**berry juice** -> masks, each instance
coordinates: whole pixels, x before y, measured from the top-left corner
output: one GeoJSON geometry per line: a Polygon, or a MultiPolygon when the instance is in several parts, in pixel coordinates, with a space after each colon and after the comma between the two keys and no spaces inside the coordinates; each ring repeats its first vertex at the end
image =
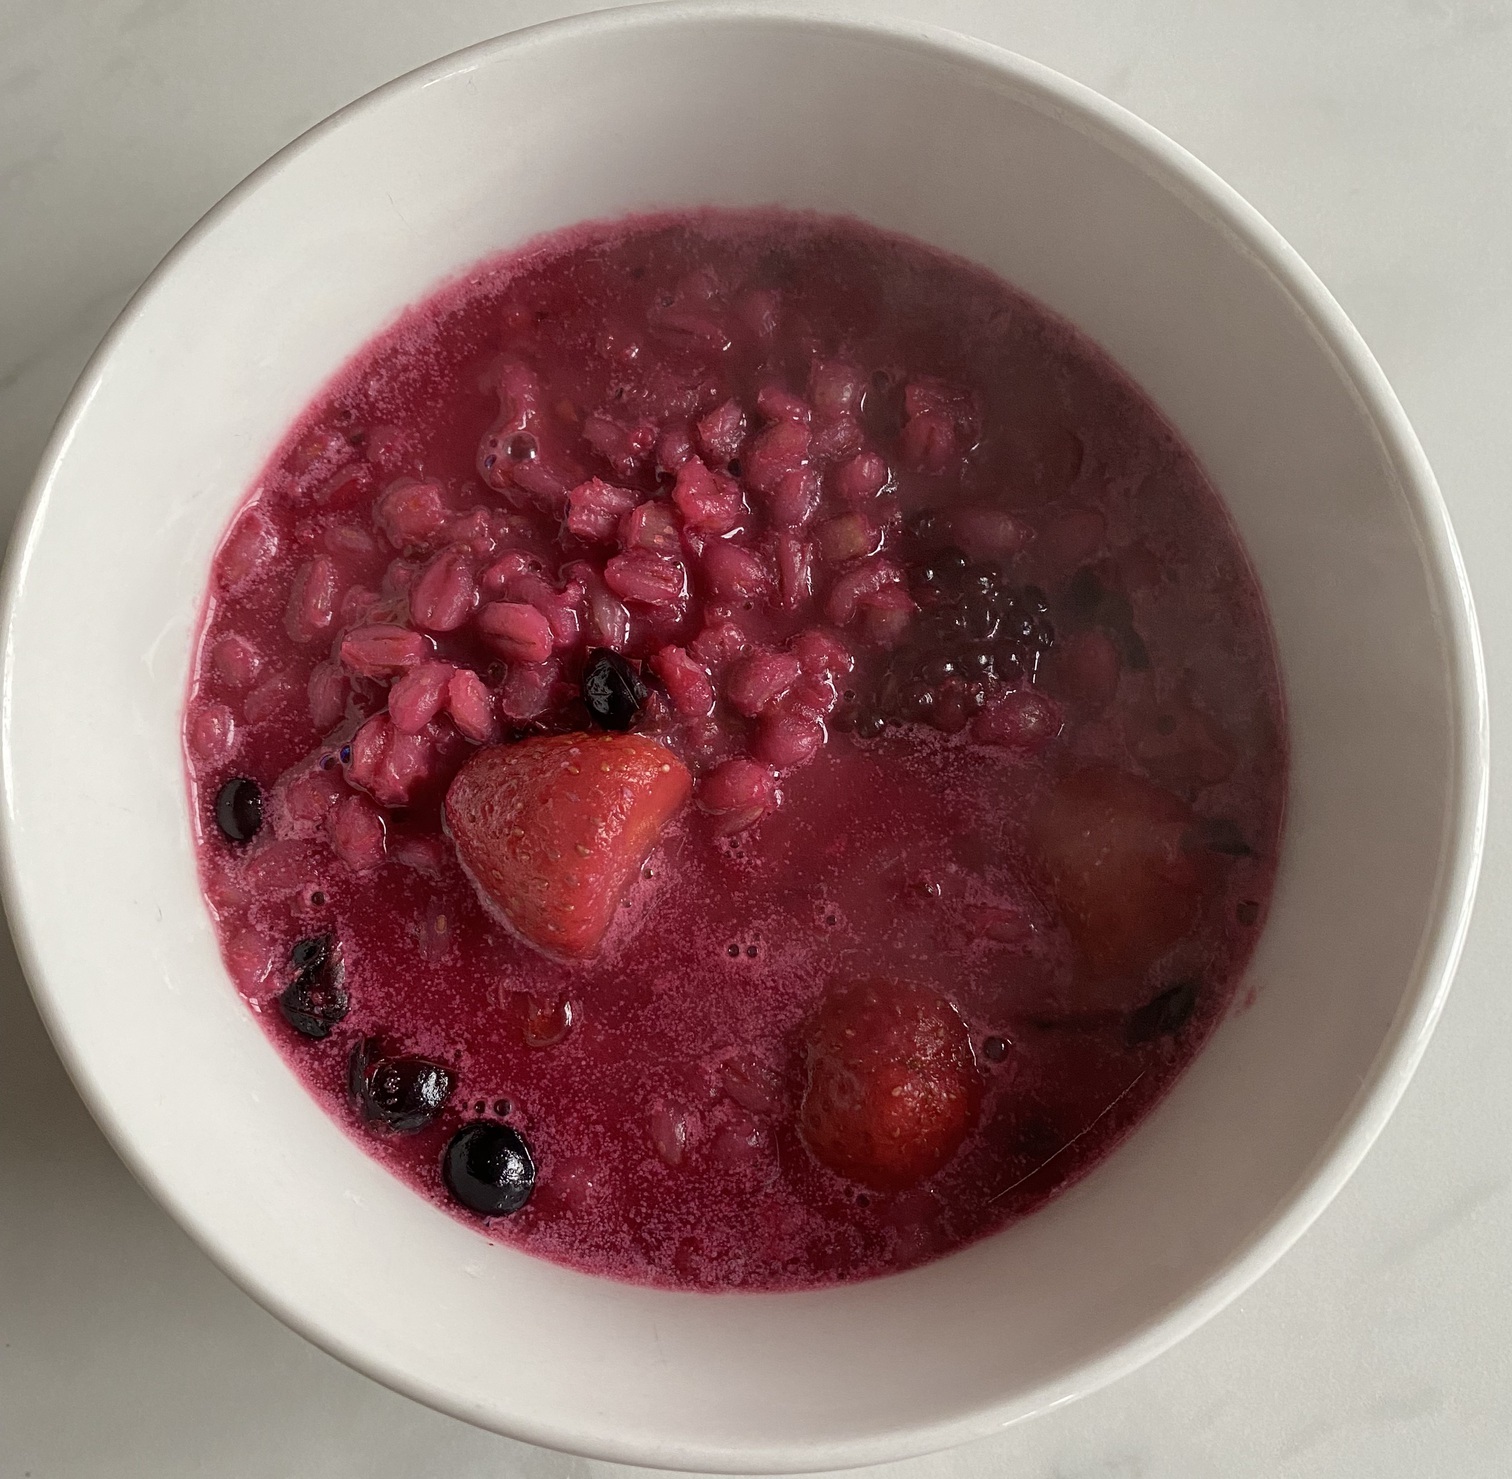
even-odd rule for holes
{"type": "Polygon", "coordinates": [[[1262,923],[1273,879],[1286,779],[1285,716],[1266,611],[1234,528],[1190,452],[1118,367],[1071,327],[981,268],[853,221],[784,212],[702,212],[583,226],[474,267],[361,350],[302,416],[248,494],[215,556],[186,705],[185,740],[202,884],[235,985],[311,1092],[392,1173],[501,1241],[600,1275],[685,1288],[795,1288],[878,1275],[936,1257],[1026,1214],[1093,1167],[1169,1088],[1227,1008],[1262,923]]]}

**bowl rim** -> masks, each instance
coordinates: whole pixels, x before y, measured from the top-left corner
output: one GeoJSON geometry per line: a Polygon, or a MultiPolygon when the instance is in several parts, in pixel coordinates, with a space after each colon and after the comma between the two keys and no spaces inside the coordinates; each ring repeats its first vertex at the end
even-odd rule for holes
{"type": "Polygon", "coordinates": [[[307,1340],[389,1388],[470,1423],[558,1450],[622,1463],[732,1472],[813,1471],[907,1458],[984,1436],[1097,1390],[1170,1348],[1252,1286],[1306,1230],[1354,1172],[1399,1101],[1442,1011],[1468,931],[1485,840],[1489,787],[1489,737],[1486,675],[1472,592],[1442,494],[1408,419],[1370,350],[1332,295],[1274,227],[1205,164],[1151,125],[1085,85],[1008,49],[932,24],[881,18],[847,8],[802,6],[789,0],[666,0],[559,18],[485,39],[402,74],[348,103],[280,149],[219,200],[167,253],[126,304],[88,361],[60,412],[16,521],[0,579],[0,887],[17,952],[40,1015],[76,1089],[106,1138],[137,1180],[237,1286],[307,1340]],[[1331,356],[1375,430],[1412,513],[1450,650],[1455,733],[1452,777],[1430,925],[1393,1025],[1343,1120],[1279,1208],[1214,1275],[1104,1354],[1059,1378],[948,1420],[817,1445],[774,1439],[738,1451],[679,1441],[656,1445],[533,1415],[498,1426],[445,1391],[407,1375],[290,1305],[261,1271],[222,1250],[213,1227],[173,1194],[127,1122],[117,1115],[70,1038],[54,1001],[62,989],[49,973],[46,948],[22,909],[20,850],[14,830],[13,715],[14,644],[31,553],[42,534],[53,484],[119,341],[141,317],[177,264],[245,200],[333,131],[397,94],[413,92],[535,46],[658,27],[743,25],[753,23],[880,40],[1008,78],[1033,103],[1110,147],[1214,224],[1271,274],[1331,356]]]}

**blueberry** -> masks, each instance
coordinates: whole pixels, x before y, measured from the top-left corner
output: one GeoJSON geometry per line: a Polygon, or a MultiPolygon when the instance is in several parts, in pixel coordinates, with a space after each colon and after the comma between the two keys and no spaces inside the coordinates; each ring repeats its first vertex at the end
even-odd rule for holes
{"type": "Polygon", "coordinates": [[[381,1123],[398,1132],[413,1132],[430,1123],[444,1106],[454,1089],[454,1077],[447,1068],[424,1058],[411,1056],[391,1057],[377,1056],[377,1040],[370,1038],[358,1043],[351,1058],[351,1089],[354,1100],[366,1120],[381,1123]]]}
{"type": "Polygon", "coordinates": [[[334,946],[334,937],[327,932],[319,935],[302,938],[291,947],[289,958],[291,964],[299,971],[303,971],[324,965],[331,956],[334,946]]]}
{"type": "Polygon", "coordinates": [[[317,1040],[328,1037],[333,1027],[346,1017],[350,1004],[350,997],[344,986],[344,965],[331,937],[327,934],[299,941],[290,953],[298,973],[278,996],[279,1010],[291,1027],[304,1036],[317,1040]]]}
{"type": "Polygon", "coordinates": [[[858,737],[865,739],[875,738],[882,734],[885,728],[886,720],[884,716],[874,711],[868,711],[859,716],[856,722],[855,731],[858,737]]]}
{"type": "Polygon", "coordinates": [[[215,798],[214,813],[217,826],[229,841],[239,843],[247,842],[258,833],[262,824],[262,800],[260,788],[255,781],[246,777],[232,777],[221,786],[215,798]]]}
{"type": "Polygon", "coordinates": [[[609,730],[629,730],[647,697],[647,690],[639,675],[626,659],[609,649],[597,648],[590,651],[581,686],[583,699],[595,721],[609,730]]]}
{"type": "Polygon", "coordinates": [[[982,1055],[988,1061],[995,1064],[1000,1063],[1006,1058],[1008,1050],[1008,1043],[1003,1037],[996,1035],[989,1035],[982,1041],[982,1055]]]}
{"type": "Polygon", "coordinates": [[[1160,993],[1130,1016],[1125,1039],[1131,1047],[1148,1043],[1162,1036],[1174,1035],[1189,1021],[1196,1007],[1199,993],[1199,983],[1193,979],[1177,984],[1160,993]]]}
{"type": "Polygon", "coordinates": [[[465,1207],[486,1216],[505,1215],[517,1211],[528,1202],[536,1182],[536,1168],[527,1143],[514,1127],[490,1121],[477,1120],[464,1125],[451,1139],[443,1157],[443,1179],[452,1196],[465,1207]]]}
{"type": "Polygon", "coordinates": [[[332,1028],[346,1016],[350,1002],[349,994],[341,986],[323,978],[301,975],[280,993],[278,1000],[281,1013],[290,1026],[302,1035],[318,1041],[328,1037],[332,1028]]]}

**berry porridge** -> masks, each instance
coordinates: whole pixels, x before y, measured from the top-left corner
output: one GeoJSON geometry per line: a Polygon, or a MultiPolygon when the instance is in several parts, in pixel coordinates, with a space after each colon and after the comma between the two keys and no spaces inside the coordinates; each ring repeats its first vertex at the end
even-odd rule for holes
{"type": "Polygon", "coordinates": [[[1174,1082],[1226,1009],[1263,921],[1273,878],[1286,778],[1286,726],[1267,616],[1238,538],[1191,454],[1119,369],[1067,325],[980,268],[852,221],[779,212],[708,212],[581,227],[472,269],[365,347],[307,410],[252,489],[216,553],[184,723],[201,876],[230,975],[309,1091],[396,1175],[495,1238],[593,1273],[678,1287],[796,1288],[881,1274],[938,1256],[1031,1211],[1104,1157],[1174,1082]]]}

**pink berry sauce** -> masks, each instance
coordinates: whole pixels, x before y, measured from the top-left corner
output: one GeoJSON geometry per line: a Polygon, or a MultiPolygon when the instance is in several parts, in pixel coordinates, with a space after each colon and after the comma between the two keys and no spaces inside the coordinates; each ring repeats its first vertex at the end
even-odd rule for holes
{"type": "Polygon", "coordinates": [[[1096,1165],[1169,1088],[1228,1007],[1267,910],[1282,817],[1288,755],[1280,684],[1263,600],[1231,523],[1192,455],[1132,383],[1078,332],[982,269],[854,221],[778,212],[704,212],[580,227],[479,265],[369,343],[306,411],[252,488],[215,557],[186,711],[185,737],[203,887],[235,985],[311,1092],[392,1173],[495,1238],[592,1273],[676,1287],[789,1289],[873,1276],[937,1257],[1028,1213],[1096,1165]],[[474,886],[442,817],[447,788],[472,755],[566,733],[601,734],[606,715],[686,765],[693,797],[663,826],[596,953],[579,959],[536,950],[474,886]],[[486,1217],[464,1188],[474,1174],[505,1188],[486,1217]]]}

